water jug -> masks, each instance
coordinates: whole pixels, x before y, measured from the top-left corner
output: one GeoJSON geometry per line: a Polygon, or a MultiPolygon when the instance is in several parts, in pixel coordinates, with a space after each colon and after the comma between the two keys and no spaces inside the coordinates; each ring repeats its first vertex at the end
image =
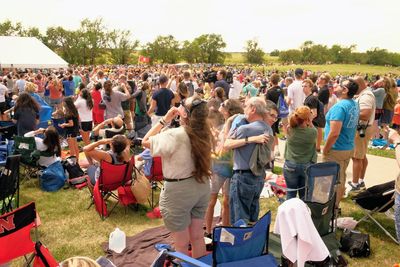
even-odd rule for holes
{"type": "Polygon", "coordinates": [[[125,233],[118,228],[117,228],[112,232],[110,233],[109,240],[109,249],[112,250],[117,253],[120,253],[125,249],[126,245],[126,237],[125,233]]]}

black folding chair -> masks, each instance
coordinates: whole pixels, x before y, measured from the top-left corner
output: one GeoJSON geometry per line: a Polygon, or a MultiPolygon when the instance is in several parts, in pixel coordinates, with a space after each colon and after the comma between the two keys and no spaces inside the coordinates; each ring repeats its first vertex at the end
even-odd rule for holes
{"type": "Polygon", "coordinates": [[[11,211],[15,208],[19,208],[19,175],[20,155],[13,155],[7,157],[6,164],[4,168],[1,173],[0,180],[0,215],[11,211]]]}

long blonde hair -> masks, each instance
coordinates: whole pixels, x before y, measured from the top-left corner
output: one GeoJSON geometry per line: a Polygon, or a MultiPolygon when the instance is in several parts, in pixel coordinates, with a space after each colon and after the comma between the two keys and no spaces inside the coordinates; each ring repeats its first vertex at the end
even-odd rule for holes
{"type": "Polygon", "coordinates": [[[87,257],[80,256],[77,256],[69,258],[62,262],[60,266],[63,267],[100,267],[100,265],[98,263],[91,259],[87,257]]]}

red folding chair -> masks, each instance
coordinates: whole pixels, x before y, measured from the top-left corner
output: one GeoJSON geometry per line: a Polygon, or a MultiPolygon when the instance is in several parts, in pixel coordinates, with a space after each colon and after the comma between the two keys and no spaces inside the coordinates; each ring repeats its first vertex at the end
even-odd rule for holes
{"type": "Polygon", "coordinates": [[[0,216],[0,265],[5,264],[17,258],[24,256],[28,267],[33,260],[33,267],[39,267],[44,266],[48,267],[59,266],[57,262],[47,249],[38,240],[38,235],[36,221],[37,214],[34,201],[13,211],[0,216]],[[35,236],[36,242],[32,241],[30,231],[35,227],[35,236]],[[26,255],[28,254],[32,254],[28,257],[26,255]]]}
{"type": "Polygon", "coordinates": [[[105,161],[101,161],[100,166],[100,175],[93,189],[93,203],[95,204],[96,210],[100,215],[103,220],[109,216],[117,205],[119,203],[125,206],[136,203],[136,200],[131,190],[132,177],[132,173],[134,166],[134,156],[128,163],[120,164],[112,164],[105,161]],[[117,201],[108,213],[107,209],[106,200],[111,197],[117,201]],[[117,190],[117,195],[114,191],[117,190]]]}
{"type": "Polygon", "coordinates": [[[152,190],[151,193],[151,204],[150,202],[151,208],[154,208],[155,207],[154,198],[154,194],[157,189],[161,189],[161,188],[158,184],[162,182],[164,178],[163,175],[162,168],[162,164],[161,157],[153,157],[152,167],[151,168],[151,172],[150,176],[147,176],[148,180],[150,181],[152,190]]]}

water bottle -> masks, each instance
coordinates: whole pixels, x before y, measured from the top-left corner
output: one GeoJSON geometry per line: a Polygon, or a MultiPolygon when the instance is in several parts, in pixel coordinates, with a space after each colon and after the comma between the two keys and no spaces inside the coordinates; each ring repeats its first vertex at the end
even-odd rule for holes
{"type": "Polygon", "coordinates": [[[109,240],[109,249],[112,250],[117,253],[120,253],[125,249],[126,245],[126,237],[125,233],[118,228],[117,228],[112,232],[110,233],[109,240]]]}

